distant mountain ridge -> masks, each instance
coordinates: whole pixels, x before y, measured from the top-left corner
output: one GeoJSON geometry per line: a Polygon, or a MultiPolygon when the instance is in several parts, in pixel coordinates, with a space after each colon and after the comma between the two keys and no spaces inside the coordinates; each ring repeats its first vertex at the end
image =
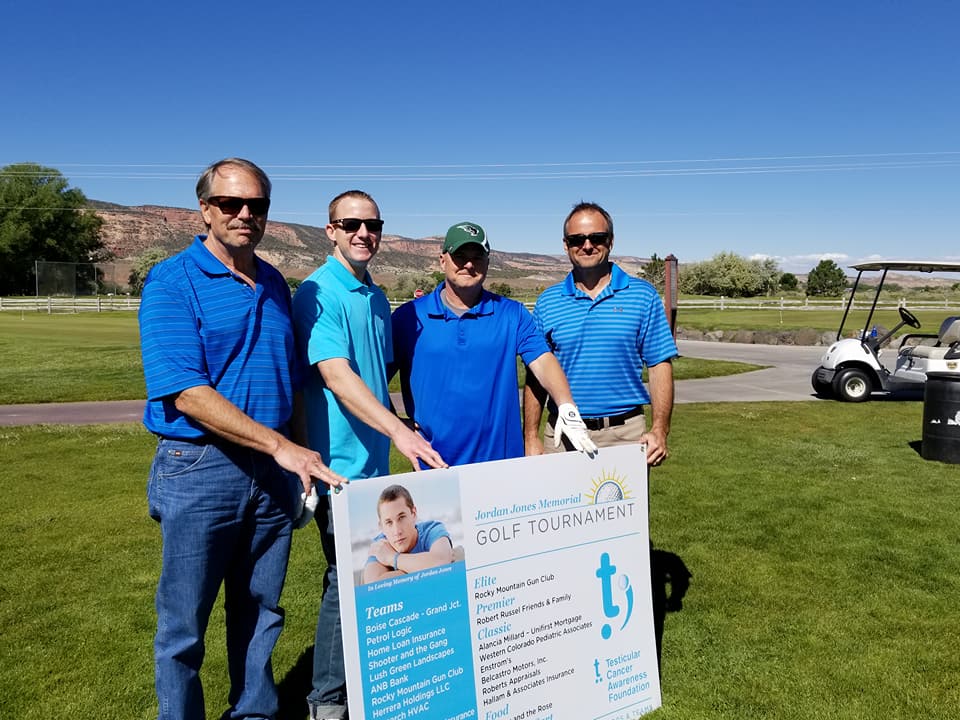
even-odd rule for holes
{"type": "MultiPolygon", "coordinates": [[[[148,248],[160,247],[172,254],[185,248],[204,228],[197,210],[150,205],[126,206],[100,201],[88,201],[90,205],[104,221],[101,234],[105,247],[113,253],[117,266],[127,267],[148,248]]],[[[277,222],[270,220],[258,252],[264,259],[278,267],[285,276],[303,278],[324,262],[331,248],[323,227],[277,222]]],[[[415,239],[385,233],[379,251],[369,268],[376,282],[392,286],[402,274],[437,271],[441,236],[415,239]]],[[[508,251],[494,248],[491,254],[489,282],[506,282],[519,288],[543,287],[557,282],[567,274],[571,264],[566,256],[508,251]]],[[[627,273],[638,275],[646,258],[615,256],[615,260],[627,273]]]]}

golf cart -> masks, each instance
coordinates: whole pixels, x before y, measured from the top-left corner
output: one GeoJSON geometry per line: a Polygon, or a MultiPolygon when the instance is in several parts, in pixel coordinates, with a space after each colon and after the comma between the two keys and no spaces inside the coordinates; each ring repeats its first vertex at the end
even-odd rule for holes
{"type": "Polygon", "coordinates": [[[898,307],[900,323],[878,336],[873,318],[888,271],[919,272],[950,272],[960,274],[960,262],[920,261],[879,261],[862,263],[851,267],[859,272],[852,288],[835,341],[822,357],[819,366],[812,375],[812,386],[817,395],[849,402],[867,401],[873,392],[922,392],[929,372],[960,372],[960,315],[947,316],[942,321],[936,334],[911,333],[903,337],[896,351],[895,369],[891,372],[879,361],[884,347],[904,325],[918,331],[922,325],[906,307],[898,307]],[[881,272],[870,309],[861,329],[852,337],[844,338],[843,330],[864,272],[881,272]]]}

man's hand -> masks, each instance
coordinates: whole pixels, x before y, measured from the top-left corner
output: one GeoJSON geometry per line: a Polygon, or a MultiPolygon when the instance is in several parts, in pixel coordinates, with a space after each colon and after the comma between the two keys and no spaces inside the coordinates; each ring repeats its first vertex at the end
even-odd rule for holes
{"type": "Polygon", "coordinates": [[[535,456],[544,454],[544,446],[542,440],[538,437],[529,437],[525,439],[525,456],[535,456]]]}
{"type": "Polygon", "coordinates": [[[421,460],[431,468],[445,468],[449,466],[424,437],[412,430],[402,422],[391,438],[399,452],[405,456],[411,463],[414,470],[420,470],[420,464],[417,460],[421,460]]]}
{"type": "Polygon", "coordinates": [[[296,444],[280,436],[280,442],[272,455],[280,467],[297,475],[300,479],[305,493],[310,494],[314,479],[319,480],[332,487],[336,487],[348,483],[347,479],[334,472],[323,463],[320,454],[296,444]]]}
{"type": "Polygon", "coordinates": [[[663,461],[669,457],[666,433],[655,428],[652,428],[641,435],[640,442],[646,445],[647,463],[651,466],[660,465],[663,461]]]}
{"type": "Polygon", "coordinates": [[[565,403],[558,406],[557,420],[554,429],[554,447],[559,447],[562,441],[562,437],[566,436],[575,449],[592,457],[598,452],[598,448],[592,440],[576,406],[571,403],[565,403]]]}
{"type": "Polygon", "coordinates": [[[312,485],[309,493],[305,492],[301,494],[298,510],[298,514],[293,523],[294,529],[300,529],[308,525],[313,518],[318,504],[319,498],[315,485],[312,485]]]}
{"type": "Polygon", "coordinates": [[[389,570],[394,570],[393,561],[396,555],[396,550],[384,539],[374,541],[371,545],[369,552],[369,556],[375,557],[379,563],[383,565],[389,570]]]}

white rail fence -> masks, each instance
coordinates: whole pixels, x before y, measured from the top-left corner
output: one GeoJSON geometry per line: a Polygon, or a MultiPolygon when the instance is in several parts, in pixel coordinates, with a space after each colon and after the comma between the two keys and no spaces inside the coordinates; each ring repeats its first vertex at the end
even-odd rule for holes
{"type": "Polygon", "coordinates": [[[139,309],[140,298],[131,296],[94,296],[90,297],[0,297],[0,311],[37,312],[51,314],[73,314],[85,312],[135,311],[139,309]]]}
{"type": "MultiPolygon", "coordinates": [[[[140,297],[119,295],[115,296],[74,297],[0,297],[0,311],[36,312],[50,314],[71,314],[90,312],[138,311],[140,303],[140,297]]],[[[763,298],[737,299],[720,297],[704,299],[681,299],[678,303],[679,309],[701,309],[729,311],[746,310],[776,310],[789,311],[826,310],[843,310],[846,300],[763,298]]],[[[908,300],[902,298],[897,301],[881,301],[876,308],[883,310],[895,310],[900,306],[912,309],[960,309],[960,298],[945,298],[941,300],[908,300]]],[[[854,307],[858,309],[869,309],[869,301],[858,301],[854,307]]],[[[391,306],[396,307],[406,301],[391,300],[391,306]]],[[[528,308],[532,309],[533,303],[527,303],[528,308]]]]}
{"type": "MultiPolygon", "coordinates": [[[[734,299],[721,296],[716,298],[694,299],[680,299],[677,305],[682,308],[698,308],[718,310],[766,309],[771,310],[825,310],[836,309],[843,310],[846,306],[847,298],[826,299],[792,299],[764,297],[760,298],[734,299]]],[[[901,307],[917,309],[952,309],[960,308],[960,298],[945,297],[937,300],[920,300],[901,298],[897,300],[881,300],[877,305],[878,310],[895,310],[901,307]]],[[[854,302],[852,309],[869,309],[872,299],[864,299],[854,302]]]]}

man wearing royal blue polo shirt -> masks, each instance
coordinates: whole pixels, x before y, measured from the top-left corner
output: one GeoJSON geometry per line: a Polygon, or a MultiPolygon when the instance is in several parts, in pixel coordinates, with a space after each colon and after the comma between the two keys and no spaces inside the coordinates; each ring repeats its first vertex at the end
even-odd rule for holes
{"type": "Polygon", "coordinates": [[[297,391],[303,372],[296,359],[289,290],[280,272],[254,255],[265,229],[272,185],[264,172],[251,162],[233,157],[209,166],[196,183],[200,212],[207,229],[188,249],[154,267],[145,282],[139,316],[147,401],[143,424],[160,438],[148,484],[149,512],[161,524],[162,566],[156,597],[158,621],[155,642],[156,687],[160,720],[206,718],[199,672],[204,657],[204,633],[221,584],[225,587],[227,653],[231,685],[227,717],[272,718],[279,708],[270,658],[284,621],[279,601],[287,567],[296,495],[310,492],[314,477],[336,486],[341,480],[324,465],[320,455],[290,441],[291,423],[296,421],[297,391]]]}
{"type": "MultiPolygon", "coordinates": [[[[609,259],[614,239],[612,218],[600,205],[583,202],[574,207],[563,224],[564,244],[573,269],[563,282],[546,289],[534,306],[534,320],[563,368],[591,436],[599,447],[635,442],[645,443],[649,465],[659,465],[668,455],[667,439],[673,408],[673,380],[671,360],[678,355],[661,300],[650,282],[630,277],[609,259]],[[651,427],[646,430],[643,406],[651,407],[651,427]],[[649,393],[642,380],[643,365],[647,365],[650,383],[649,393]]],[[[540,443],[539,428],[546,393],[536,380],[528,375],[524,398],[524,431],[528,455],[554,450],[555,442],[540,443]]],[[[544,440],[555,440],[556,410],[551,406],[544,440]]]]}
{"type": "Polygon", "coordinates": [[[405,410],[423,435],[451,466],[519,457],[524,455],[516,359],[519,355],[562,409],[560,430],[577,449],[592,454],[597,448],[590,442],[557,359],[551,353],[524,305],[483,289],[488,268],[490,247],[483,229],[475,223],[463,222],[449,228],[441,248],[440,265],[446,278],[431,294],[404,304],[393,313],[394,357],[400,376],[405,410]]]}
{"type": "MultiPolygon", "coordinates": [[[[310,447],[320,452],[332,469],[351,480],[389,474],[390,440],[417,467],[420,459],[429,467],[444,467],[443,460],[422,437],[408,428],[390,409],[386,369],[392,358],[389,303],[366,270],[379,248],[383,224],[378,207],[371,196],[357,189],[340,194],[330,202],[326,233],[333,246],[328,261],[303,282],[294,297],[294,317],[299,345],[310,366],[305,394],[310,447]]],[[[328,498],[323,497],[315,515],[327,564],[316,634],[312,691],[307,699],[311,720],[338,720],[346,716],[346,686],[339,607],[334,531],[328,498]]]]}

